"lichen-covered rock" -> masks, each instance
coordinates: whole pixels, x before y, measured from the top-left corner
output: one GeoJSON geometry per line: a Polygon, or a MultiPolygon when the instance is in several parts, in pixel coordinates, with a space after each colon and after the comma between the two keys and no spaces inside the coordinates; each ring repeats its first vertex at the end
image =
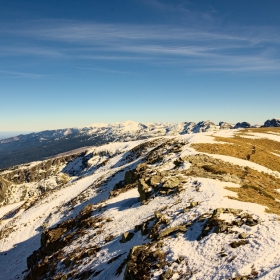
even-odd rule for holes
{"type": "Polygon", "coordinates": [[[178,177],[170,177],[172,178],[168,178],[164,183],[162,187],[162,188],[167,189],[173,189],[178,187],[181,183],[182,179],[178,177]]]}
{"type": "Polygon", "coordinates": [[[233,248],[236,248],[240,246],[244,246],[244,245],[248,244],[248,241],[243,239],[239,241],[233,241],[231,244],[230,242],[230,246],[233,248]]]}
{"type": "Polygon", "coordinates": [[[185,225],[180,225],[182,226],[177,226],[169,228],[166,229],[161,232],[157,238],[159,240],[160,240],[166,237],[179,232],[184,233],[187,231],[187,226],[185,225]]]}
{"type": "Polygon", "coordinates": [[[140,178],[138,182],[138,191],[140,195],[139,201],[140,200],[141,202],[145,201],[150,198],[151,193],[152,189],[145,181],[144,179],[140,178]]]}
{"type": "Polygon", "coordinates": [[[135,246],[131,249],[127,259],[127,264],[123,280],[147,280],[151,279],[152,268],[164,268],[166,265],[165,256],[163,252],[159,250],[153,249],[151,248],[152,244],[145,244],[147,245],[135,246]]]}
{"type": "Polygon", "coordinates": [[[239,239],[246,239],[248,236],[248,234],[243,232],[244,233],[240,233],[238,236],[239,239]]]}
{"type": "Polygon", "coordinates": [[[150,185],[153,187],[155,187],[161,183],[162,177],[159,175],[152,175],[149,180],[150,185]]]}
{"type": "Polygon", "coordinates": [[[171,279],[174,273],[171,269],[169,269],[164,273],[160,276],[160,279],[162,280],[166,280],[171,279]]]}
{"type": "Polygon", "coordinates": [[[198,238],[198,240],[200,240],[211,233],[231,233],[234,226],[238,226],[239,227],[243,225],[244,224],[248,225],[252,224],[252,226],[257,224],[259,222],[258,221],[252,218],[250,214],[246,213],[241,213],[242,211],[241,209],[223,208],[218,208],[213,211],[212,217],[207,220],[205,224],[201,234],[198,238]],[[220,218],[220,215],[225,213],[226,214],[231,214],[236,217],[231,221],[229,222],[224,220],[220,218]]]}

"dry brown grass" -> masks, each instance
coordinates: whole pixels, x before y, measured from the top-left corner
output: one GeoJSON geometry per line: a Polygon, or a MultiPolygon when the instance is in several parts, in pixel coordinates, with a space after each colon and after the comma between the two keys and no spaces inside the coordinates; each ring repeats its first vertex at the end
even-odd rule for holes
{"type": "MultiPolygon", "coordinates": [[[[211,144],[205,143],[192,145],[197,151],[213,154],[219,154],[236,157],[242,159],[246,159],[266,167],[272,170],[280,172],[280,157],[271,153],[280,154],[280,142],[274,141],[266,138],[256,139],[246,138],[241,136],[252,135],[251,133],[257,132],[264,133],[280,133],[280,128],[264,128],[246,129],[239,132],[236,136],[231,138],[219,137],[214,137],[217,143],[211,144]]],[[[280,189],[280,179],[265,173],[256,171],[248,167],[244,168],[240,166],[224,164],[220,163],[214,167],[229,173],[237,175],[241,180],[241,188],[228,188],[229,190],[237,192],[238,198],[231,197],[231,198],[246,202],[256,203],[268,207],[267,211],[280,215],[280,202],[278,202],[280,195],[275,189],[280,189]]]]}
{"type": "Polygon", "coordinates": [[[262,127],[258,128],[250,128],[242,130],[240,130],[239,134],[244,134],[252,132],[253,134],[254,132],[261,133],[265,133],[280,134],[280,128],[278,127],[262,127]]]}
{"type": "Polygon", "coordinates": [[[242,159],[246,159],[266,167],[272,170],[280,172],[280,157],[271,153],[280,154],[280,142],[263,138],[259,139],[243,138],[245,137],[236,136],[231,138],[219,137],[214,137],[216,141],[227,142],[225,143],[218,143],[210,144],[208,143],[194,144],[191,146],[198,151],[213,154],[219,154],[224,155],[231,156],[242,159]],[[255,146],[255,153],[253,153],[253,146],[255,146]]]}
{"type": "Polygon", "coordinates": [[[280,215],[280,202],[276,202],[280,199],[280,193],[277,192],[276,189],[280,189],[280,179],[267,173],[257,171],[248,167],[244,167],[226,162],[206,156],[201,156],[202,162],[196,163],[192,163],[192,166],[189,171],[184,171],[192,173],[188,175],[203,177],[209,177],[207,174],[208,172],[217,176],[217,178],[221,180],[220,176],[226,173],[237,176],[240,180],[241,188],[232,188],[234,187],[226,188],[237,193],[239,198],[234,197],[230,197],[230,198],[246,202],[256,203],[268,207],[267,212],[274,213],[280,215]],[[199,170],[208,171],[203,173],[199,170]]]}

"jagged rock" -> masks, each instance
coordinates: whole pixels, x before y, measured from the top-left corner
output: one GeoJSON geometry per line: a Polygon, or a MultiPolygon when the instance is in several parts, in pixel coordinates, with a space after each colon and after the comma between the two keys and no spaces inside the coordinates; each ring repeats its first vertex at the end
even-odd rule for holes
{"type": "Polygon", "coordinates": [[[61,237],[67,230],[67,228],[55,228],[46,231],[42,233],[41,240],[41,245],[44,247],[49,245],[49,244],[54,242],[61,238],[61,237]]]}
{"type": "MultiPolygon", "coordinates": [[[[225,208],[218,208],[214,210],[212,215],[205,224],[201,234],[198,238],[198,240],[200,240],[211,233],[231,233],[232,231],[232,227],[235,226],[241,226],[244,222],[242,219],[242,215],[238,216],[238,215],[243,211],[239,209],[225,208]],[[237,217],[231,222],[226,222],[226,221],[219,218],[221,213],[222,215],[223,213],[232,214],[237,217]]],[[[246,217],[250,215],[246,213],[246,217]]]]}
{"type": "Polygon", "coordinates": [[[265,121],[264,125],[262,126],[267,127],[280,127],[280,119],[273,118],[273,119],[265,121]]]}
{"type": "Polygon", "coordinates": [[[225,209],[224,211],[224,208],[218,208],[214,210],[213,213],[213,217],[216,216],[220,215],[220,214],[224,213],[225,209]]]}
{"type": "Polygon", "coordinates": [[[250,123],[246,122],[239,122],[235,124],[234,129],[243,128],[250,128],[251,127],[250,123]]]}
{"type": "Polygon", "coordinates": [[[171,269],[169,269],[164,273],[160,276],[160,279],[162,280],[166,280],[171,279],[174,273],[171,269]]]}
{"type": "Polygon", "coordinates": [[[82,254],[81,258],[85,258],[90,257],[94,255],[102,249],[98,247],[94,247],[87,250],[87,251],[82,254]]]}
{"type": "Polygon", "coordinates": [[[176,167],[180,167],[184,162],[184,160],[180,158],[177,159],[173,162],[176,167]]]}
{"type": "Polygon", "coordinates": [[[248,217],[245,223],[246,225],[250,226],[254,226],[258,224],[259,224],[259,220],[255,219],[251,218],[253,217],[248,217]]]}
{"type": "Polygon", "coordinates": [[[29,256],[27,258],[27,268],[29,269],[31,268],[37,263],[38,259],[39,252],[37,249],[36,251],[32,251],[34,252],[29,256]]]}
{"type": "Polygon", "coordinates": [[[136,170],[138,172],[139,172],[143,171],[147,169],[147,163],[141,163],[137,165],[136,170]]]}
{"type": "Polygon", "coordinates": [[[190,206],[189,207],[190,209],[195,207],[200,204],[198,203],[200,202],[190,202],[190,206]]]}
{"type": "Polygon", "coordinates": [[[125,232],[122,236],[122,240],[121,238],[120,243],[125,243],[129,241],[133,238],[134,234],[135,233],[129,232],[125,232]]]}
{"type": "Polygon", "coordinates": [[[159,220],[163,215],[162,216],[161,212],[157,211],[154,213],[156,218],[159,220]]]}
{"type": "Polygon", "coordinates": [[[138,191],[140,195],[139,201],[140,200],[141,202],[145,201],[150,198],[152,188],[143,180],[145,179],[140,178],[138,182],[138,191]]]}
{"type": "Polygon", "coordinates": [[[127,260],[127,264],[123,280],[147,280],[151,279],[151,268],[153,267],[162,268],[166,266],[166,262],[164,258],[164,253],[158,250],[151,249],[151,245],[147,244],[147,245],[134,246],[130,251],[127,260]]]}
{"type": "Polygon", "coordinates": [[[249,243],[248,242],[247,240],[243,240],[243,239],[239,241],[232,241],[234,242],[230,243],[230,245],[232,248],[236,248],[240,246],[243,246],[249,243]]]}
{"type": "Polygon", "coordinates": [[[181,178],[177,177],[170,177],[172,178],[168,178],[164,183],[162,187],[164,189],[172,189],[176,188],[181,184],[182,180],[181,178]]]}
{"type": "Polygon", "coordinates": [[[248,236],[248,234],[243,232],[244,233],[240,233],[238,236],[239,239],[246,239],[248,236]]]}
{"type": "Polygon", "coordinates": [[[186,225],[181,225],[183,226],[177,226],[169,228],[168,228],[164,230],[158,235],[157,239],[160,240],[174,233],[180,232],[184,233],[188,230],[187,229],[186,225]]]}
{"type": "Polygon", "coordinates": [[[149,180],[150,185],[154,187],[155,187],[159,184],[161,183],[162,177],[158,175],[153,175],[149,180]]]}

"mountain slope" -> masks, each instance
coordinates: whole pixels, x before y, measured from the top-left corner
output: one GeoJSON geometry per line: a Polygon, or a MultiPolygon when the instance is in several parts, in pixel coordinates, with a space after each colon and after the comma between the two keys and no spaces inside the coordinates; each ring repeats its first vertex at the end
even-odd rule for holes
{"type": "Polygon", "coordinates": [[[48,157],[79,148],[93,145],[97,146],[105,144],[109,142],[130,141],[154,137],[172,135],[177,135],[189,133],[194,133],[217,130],[221,128],[210,121],[204,121],[197,124],[190,122],[186,122],[175,124],[154,123],[144,124],[131,121],[126,121],[113,124],[94,124],[90,126],[82,128],[72,128],[53,130],[27,134],[0,140],[0,168],[6,168],[15,165],[37,160],[42,160],[48,157]]]}
{"type": "Polygon", "coordinates": [[[279,231],[280,197],[280,153],[280,129],[265,128],[256,130],[227,130],[188,135],[167,136],[122,143],[113,143],[98,147],[92,147],[83,152],[54,159],[13,168],[0,173],[0,181],[10,190],[0,209],[1,222],[0,227],[0,263],[3,279],[256,279],[279,279],[280,243],[279,231]],[[267,150],[277,164],[271,165],[258,156],[267,145],[271,148],[267,150]],[[240,151],[244,151],[242,139],[250,148],[250,158],[230,148],[240,145],[240,151]],[[20,201],[16,192],[25,188],[32,192],[20,201]],[[31,179],[17,174],[30,174],[31,170],[42,175],[31,179]],[[42,189],[42,183],[51,180],[56,182],[52,188],[42,189]],[[57,178],[63,175],[68,179],[59,184],[57,178]],[[249,141],[256,141],[256,146],[249,141]]]}

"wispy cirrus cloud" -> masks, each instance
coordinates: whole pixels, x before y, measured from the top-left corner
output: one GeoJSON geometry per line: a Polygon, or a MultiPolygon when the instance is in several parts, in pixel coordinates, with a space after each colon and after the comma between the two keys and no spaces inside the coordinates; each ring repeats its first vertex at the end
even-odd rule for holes
{"type": "Polygon", "coordinates": [[[24,78],[42,78],[47,76],[45,75],[34,73],[22,72],[8,71],[4,70],[0,70],[0,74],[4,74],[7,77],[12,77],[19,78],[17,77],[24,78]]]}
{"type": "Polygon", "coordinates": [[[180,27],[169,25],[139,25],[117,24],[106,24],[66,20],[44,20],[25,22],[19,26],[15,25],[6,30],[0,29],[0,37],[10,36],[16,41],[24,40],[25,47],[12,46],[7,43],[0,49],[3,55],[26,55],[43,56],[51,58],[105,60],[144,61],[156,61],[163,64],[175,64],[184,65],[196,71],[280,71],[280,58],[278,50],[280,46],[279,29],[264,26],[257,29],[253,27],[231,26],[215,28],[212,24],[209,28],[199,25],[195,27],[180,27]],[[25,46],[30,43],[31,47],[25,46]]]}

